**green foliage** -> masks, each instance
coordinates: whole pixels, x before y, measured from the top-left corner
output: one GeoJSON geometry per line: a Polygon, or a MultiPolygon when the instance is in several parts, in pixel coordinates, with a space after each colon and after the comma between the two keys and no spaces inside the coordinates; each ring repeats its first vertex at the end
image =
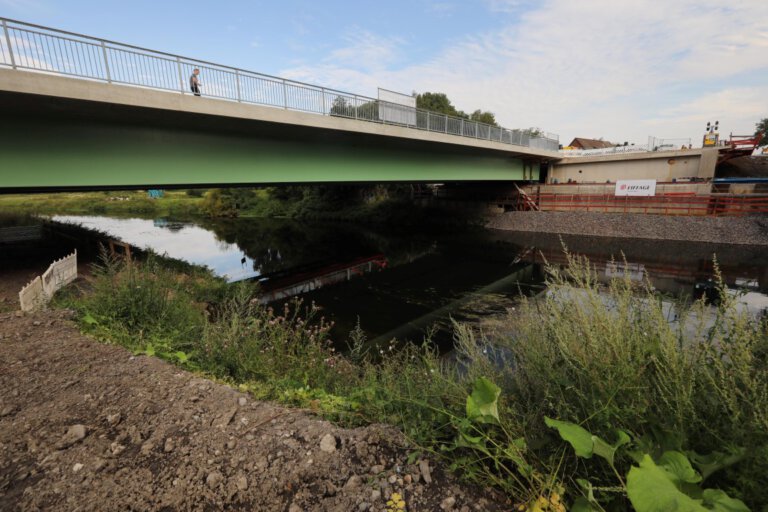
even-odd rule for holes
{"type": "Polygon", "coordinates": [[[585,458],[591,458],[593,454],[593,447],[594,443],[592,434],[581,427],[573,423],[555,420],[545,417],[545,422],[547,426],[557,429],[562,439],[568,442],[573,448],[577,456],[585,458]]]}
{"type": "Polygon", "coordinates": [[[724,288],[719,306],[667,304],[648,285],[638,285],[626,277],[602,286],[587,261],[571,258],[565,270],[551,268],[547,292],[533,299],[523,299],[498,331],[479,332],[465,325],[455,324],[457,364],[441,357],[430,343],[370,347],[361,328],[352,333],[348,357],[336,353],[317,307],[292,304],[277,312],[251,301],[255,290],[245,287],[225,287],[208,279],[176,275],[155,262],[129,265],[107,262],[96,272],[92,294],[77,302],[84,329],[143,353],[151,354],[240,383],[258,396],[312,408],[348,425],[379,421],[397,425],[423,450],[442,455],[468,480],[504,489],[527,511],[563,510],[566,502],[575,510],[656,510],[676,503],[683,510],[741,510],[768,502],[762,476],[768,473],[768,325],[739,311],[724,288]],[[575,449],[566,450],[554,430],[575,449]]]}
{"type": "Polygon", "coordinates": [[[679,452],[664,452],[657,465],[648,454],[644,455],[638,466],[632,466],[627,476],[627,494],[636,512],[665,512],[671,510],[684,510],[694,512],[716,511],[721,512],[749,512],[749,508],[740,500],[729,497],[725,492],[715,489],[700,489],[696,484],[702,480],[701,476],[693,470],[687,458],[679,452]]]}
{"type": "Polygon", "coordinates": [[[201,207],[203,213],[210,217],[234,217],[238,215],[239,211],[251,206],[255,196],[253,189],[245,188],[227,188],[223,189],[211,189],[205,192],[204,198],[201,207]]]}
{"type": "Polygon", "coordinates": [[[201,198],[189,196],[179,191],[167,191],[161,199],[149,200],[143,191],[97,192],[35,194],[12,194],[0,196],[0,212],[44,214],[103,214],[124,215],[131,214],[172,215],[186,215],[199,213],[201,198]]]}
{"type": "Polygon", "coordinates": [[[337,96],[334,100],[328,114],[334,116],[345,117],[375,121],[379,120],[379,102],[375,100],[356,105],[349,99],[342,96],[337,96]]]}
{"type": "MultiPolygon", "coordinates": [[[[730,498],[724,491],[713,489],[703,489],[698,485],[703,479],[683,453],[675,451],[666,451],[655,462],[648,453],[636,456],[639,464],[630,468],[626,478],[626,485],[614,466],[614,457],[618,449],[631,441],[626,434],[621,435],[618,443],[612,446],[579,426],[571,423],[546,418],[546,425],[558,430],[562,439],[570,443],[578,457],[591,458],[593,453],[599,455],[608,462],[619,480],[620,488],[627,496],[637,512],[664,512],[672,510],[682,510],[694,512],[716,511],[749,512],[745,504],[738,499],[730,498]]],[[[581,487],[588,491],[586,496],[582,496],[577,508],[585,510],[598,510],[602,508],[594,494],[594,489],[588,481],[580,480],[581,487]]]]}
{"type": "MultiPolygon", "coordinates": [[[[151,256],[146,263],[128,263],[103,255],[101,263],[94,267],[94,278],[91,293],[76,301],[72,300],[70,305],[80,311],[84,329],[100,337],[108,338],[138,353],[148,353],[166,356],[187,363],[187,355],[196,349],[193,340],[200,339],[206,321],[196,301],[195,279],[183,277],[166,267],[157,259],[151,256]]],[[[215,279],[206,285],[207,289],[221,287],[224,283],[215,279]]]]}
{"type": "Polygon", "coordinates": [[[303,309],[300,302],[286,303],[282,312],[278,313],[253,301],[253,289],[246,286],[240,286],[236,293],[219,305],[217,321],[206,324],[199,349],[199,360],[203,366],[217,375],[232,378],[239,382],[257,380],[266,382],[285,381],[303,386],[320,387],[332,392],[336,382],[350,367],[336,355],[328,336],[331,325],[321,319],[314,320],[319,310],[315,305],[303,309]]]}
{"type": "Polygon", "coordinates": [[[523,129],[522,132],[526,134],[531,138],[536,138],[541,137],[545,134],[544,133],[540,128],[534,127],[529,127],[531,128],[523,129]]]}
{"type": "Polygon", "coordinates": [[[456,117],[467,118],[469,117],[463,112],[456,109],[448,98],[445,93],[435,93],[427,92],[416,95],[416,107],[419,109],[423,109],[456,117]]]}
{"type": "Polygon", "coordinates": [[[469,420],[480,423],[499,423],[498,403],[497,404],[501,389],[489,380],[484,378],[480,378],[475,381],[472,393],[467,399],[466,406],[466,415],[469,420]]]}
{"type": "Polygon", "coordinates": [[[498,330],[478,337],[470,329],[457,328],[457,350],[470,379],[484,374],[503,389],[499,408],[505,428],[514,436],[524,435],[545,467],[555,468],[565,464],[564,474],[574,471],[579,478],[589,477],[597,500],[617,500],[610,491],[594,490],[614,487],[618,474],[625,475],[634,461],[629,452],[616,449],[624,437],[616,429],[634,438],[633,452],[659,457],[666,451],[684,452],[708,483],[751,505],[768,502],[768,494],[755,475],[768,473],[768,380],[766,349],[768,338],[767,325],[734,306],[733,294],[721,288],[722,301],[717,307],[698,302],[692,305],[668,303],[647,284],[632,282],[627,276],[602,286],[587,261],[571,257],[565,269],[550,268],[547,292],[533,299],[521,299],[520,305],[501,322],[498,330]],[[547,417],[571,423],[596,437],[581,437],[582,453],[594,453],[614,464],[605,464],[596,459],[575,461],[572,455],[564,459],[542,428],[547,417]],[[503,360],[494,364],[485,353],[495,354],[503,360]]]}
{"type": "Polygon", "coordinates": [[[478,122],[487,124],[493,126],[498,126],[498,123],[496,121],[495,116],[492,112],[486,111],[485,112],[478,109],[473,112],[469,117],[470,120],[478,122]]]}

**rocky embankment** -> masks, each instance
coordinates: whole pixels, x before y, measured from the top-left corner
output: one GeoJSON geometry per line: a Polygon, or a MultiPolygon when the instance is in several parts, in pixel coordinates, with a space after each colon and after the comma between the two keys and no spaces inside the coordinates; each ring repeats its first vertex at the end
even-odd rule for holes
{"type": "Polygon", "coordinates": [[[465,487],[432,460],[420,457],[408,464],[409,447],[401,434],[393,428],[377,425],[354,429],[339,428],[305,410],[285,408],[258,401],[227,386],[200,377],[151,357],[135,356],[122,348],[99,343],[80,334],[62,310],[32,315],[0,313],[0,510],[104,511],[109,510],[235,510],[289,512],[312,511],[494,511],[512,508],[488,490],[465,487]]]}
{"type": "Polygon", "coordinates": [[[549,212],[522,211],[503,213],[489,220],[486,227],[514,231],[641,239],[649,239],[745,245],[768,245],[768,216],[730,217],[698,217],[586,212],[549,212]]]}

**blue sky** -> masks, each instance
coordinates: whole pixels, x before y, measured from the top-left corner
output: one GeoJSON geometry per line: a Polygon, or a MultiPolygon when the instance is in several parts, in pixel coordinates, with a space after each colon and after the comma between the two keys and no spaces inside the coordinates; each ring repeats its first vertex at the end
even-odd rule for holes
{"type": "Polygon", "coordinates": [[[190,1],[0,0],[0,16],[21,20],[373,96],[378,86],[402,92],[445,92],[461,110],[492,110],[501,124],[511,128],[536,126],[558,134],[565,144],[575,136],[644,143],[649,137],[700,139],[707,121],[719,120],[723,132],[753,133],[755,121],[768,116],[768,21],[764,0],[578,0],[477,0],[303,1],[190,1]]]}

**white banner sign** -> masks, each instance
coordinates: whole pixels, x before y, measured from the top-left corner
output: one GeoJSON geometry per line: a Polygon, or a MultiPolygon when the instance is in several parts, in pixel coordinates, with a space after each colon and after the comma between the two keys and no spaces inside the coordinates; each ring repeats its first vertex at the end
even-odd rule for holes
{"type": "Polygon", "coordinates": [[[416,126],[416,97],[378,88],[379,101],[379,118],[385,122],[412,126],[416,126]]]}
{"type": "Polygon", "coordinates": [[[618,180],[616,183],[615,192],[615,196],[655,196],[656,180],[618,180]]]}

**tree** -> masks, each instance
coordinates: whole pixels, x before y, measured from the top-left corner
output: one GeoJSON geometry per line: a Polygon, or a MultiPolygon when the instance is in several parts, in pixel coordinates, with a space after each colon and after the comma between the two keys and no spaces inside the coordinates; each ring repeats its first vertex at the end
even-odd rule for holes
{"type": "Polygon", "coordinates": [[[488,111],[485,112],[478,109],[471,114],[469,118],[470,120],[475,121],[493,126],[498,126],[498,125],[495,119],[495,116],[492,112],[488,111]]]}
{"type": "Polygon", "coordinates": [[[755,136],[757,136],[761,133],[764,135],[760,143],[760,146],[768,145],[768,116],[767,118],[763,118],[760,122],[756,123],[756,127],[755,136]]]}
{"type": "Polygon", "coordinates": [[[447,115],[467,119],[470,117],[464,112],[456,109],[452,104],[445,93],[435,93],[428,92],[416,95],[416,107],[422,109],[447,115]]]}
{"type": "Polygon", "coordinates": [[[342,96],[337,96],[334,100],[329,113],[332,116],[356,118],[373,121],[379,120],[378,111],[378,101],[375,100],[366,102],[360,105],[356,106],[346,98],[342,96]]]}
{"type": "Polygon", "coordinates": [[[543,137],[544,133],[540,128],[536,127],[531,127],[527,129],[523,129],[522,132],[527,134],[531,138],[536,138],[543,137]]]}
{"type": "Polygon", "coordinates": [[[224,189],[210,189],[205,193],[202,205],[202,209],[205,214],[211,217],[236,217],[238,214],[238,210],[246,208],[253,201],[255,194],[254,189],[244,188],[226,188],[224,189]]]}

